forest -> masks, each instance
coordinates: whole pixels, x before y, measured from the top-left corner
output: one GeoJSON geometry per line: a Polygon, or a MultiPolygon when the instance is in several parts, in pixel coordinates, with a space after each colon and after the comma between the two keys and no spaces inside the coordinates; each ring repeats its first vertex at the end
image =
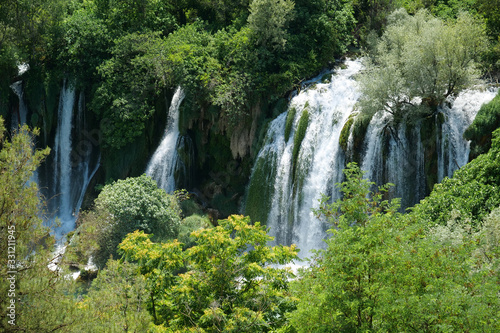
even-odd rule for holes
{"type": "Polygon", "coordinates": [[[0,0],[0,332],[500,332],[500,0],[0,0]]]}

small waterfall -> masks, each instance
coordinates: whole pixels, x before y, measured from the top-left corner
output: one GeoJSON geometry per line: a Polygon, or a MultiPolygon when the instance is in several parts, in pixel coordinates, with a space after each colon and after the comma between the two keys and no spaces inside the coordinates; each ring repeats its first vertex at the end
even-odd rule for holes
{"type": "Polygon", "coordinates": [[[97,144],[88,131],[85,116],[85,106],[83,92],[77,96],[74,86],[65,81],[61,90],[58,112],[58,119],[51,162],[46,167],[47,176],[45,180],[49,211],[59,220],[60,225],[55,231],[56,237],[60,238],[74,229],[76,219],[84,198],[88,185],[98,169],[100,162],[100,157],[97,151],[97,144]]]}
{"type": "Polygon", "coordinates": [[[380,115],[377,114],[373,117],[367,129],[364,143],[365,147],[365,153],[364,158],[361,164],[361,168],[365,173],[365,178],[377,183],[382,182],[384,178],[384,169],[383,144],[383,131],[391,120],[392,116],[388,113],[384,113],[380,115]]]}
{"type": "Polygon", "coordinates": [[[19,99],[19,106],[18,111],[12,114],[11,128],[16,129],[20,126],[27,123],[27,117],[28,109],[24,100],[23,85],[23,81],[17,81],[10,86],[19,99]]]}
{"type": "Polygon", "coordinates": [[[259,210],[254,208],[260,201],[260,208],[265,207],[269,213],[261,222],[266,223],[276,243],[287,244],[296,243],[301,250],[301,256],[306,257],[312,250],[321,246],[327,227],[312,214],[311,208],[316,208],[322,192],[335,199],[340,195],[334,184],[341,181],[345,160],[339,145],[340,133],[359,96],[356,83],[352,77],[362,69],[361,61],[346,61],[347,68],[339,70],[332,76],[330,84],[317,83],[296,95],[291,101],[288,111],[272,121],[268,130],[265,143],[258,155],[251,177],[245,209],[247,213],[259,210]],[[307,129],[301,134],[303,123],[308,119],[307,129]],[[286,139],[287,125],[291,127],[287,141],[286,139]]]}
{"type": "Polygon", "coordinates": [[[56,197],[58,216],[61,222],[61,226],[58,230],[62,235],[74,229],[75,212],[71,199],[71,187],[72,183],[71,174],[71,160],[72,140],[71,135],[72,125],[73,109],[75,101],[75,89],[65,81],[62,88],[60,98],[58,112],[58,123],[55,137],[54,152],[55,157],[54,172],[54,177],[53,181],[56,197]]]}
{"type": "Polygon", "coordinates": [[[170,105],[166,129],[163,137],[159,146],[156,150],[147,166],[146,174],[150,176],[157,181],[159,187],[168,192],[173,192],[176,186],[175,179],[175,172],[178,158],[177,147],[179,136],[179,108],[185,96],[183,89],[179,86],[175,92],[170,105]]]}
{"type": "Polygon", "coordinates": [[[467,128],[471,124],[478,112],[482,104],[489,102],[496,96],[497,89],[490,89],[483,91],[469,89],[458,95],[454,100],[451,97],[439,110],[444,116],[444,122],[441,127],[441,138],[437,137],[438,157],[438,179],[439,183],[444,177],[451,177],[454,171],[463,166],[468,162],[470,147],[470,142],[463,139],[463,134],[467,128]]]}

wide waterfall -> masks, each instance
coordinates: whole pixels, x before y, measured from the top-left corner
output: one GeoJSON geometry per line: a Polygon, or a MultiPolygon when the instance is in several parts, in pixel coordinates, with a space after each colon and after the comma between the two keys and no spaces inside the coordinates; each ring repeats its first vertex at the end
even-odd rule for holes
{"type": "Polygon", "coordinates": [[[178,154],[177,149],[179,137],[179,108],[185,96],[184,92],[181,87],[178,87],[175,92],[170,105],[166,129],[163,137],[159,146],[156,150],[147,166],[146,174],[150,176],[157,181],[159,187],[164,189],[167,192],[173,192],[176,186],[175,177],[175,173],[178,163],[178,154]]]}
{"type": "Polygon", "coordinates": [[[59,102],[57,127],[51,157],[47,162],[44,188],[47,199],[51,222],[58,219],[60,224],[55,230],[56,237],[60,237],[74,229],[76,219],[89,183],[98,168],[100,157],[97,152],[97,143],[90,135],[86,128],[84,96],[81,92],[78,98],[74,87],[65,81],[61,90],[59,102]]]}
{"type": "MultiPolygon", "coordinates": [[[[335,185],[343,180],[342,171],[345,167],[347,158],[339,143],[341,130],[351,114],[355,117],[354,108],[360,95],[354,76],[363,68],[360,60],[345,62],[346,68],[337,70],[332,76],[330,83],[312,83],[292,99],[287,112],[279,116],[269,124],[264,144],[256,158],[247,192],[247,197],[244,209],[254,220],[267,224],[276,243],[285,244],[296,243],[301,250],[301,257],[307,257],[311,250],[323,247],[327,227],[315,217],[312,209],[317,208],[322,194],[326,194],[334,200],[341,197],[335,185]]],[[[404,208],[415,204],[428,194],[434,182],[451,175],[458,168],[467,163],[469,153],[468,144],[461,136],[471,123],[482,104],[491,100],[496,95],[494,90],[464,92],[454,99],[449,99],[445,105],[439,108],[434,120],[421,120],[393,125],[391,114],[380,112],[375,114],[368,126],[360,152],[356,152],[366,177],[380,185],[390,182],[395,184],[390,193],[391,197],[400,197],[404,208]],[[429,163],[432,159],[437,160],[435,168],[429,163]],[[428,136],[433,131],[438,135],[428,136]],[[429,176],[433,172],[440,175],[429,176]]],[[[351,132],[348,144],[353,140],[351,132]]]]}
{"type": "Polygon", "coordinates": [[[328,227],[316,218],[310,208],[317,208],[322,193],[338,198],[340,194],[333,184],[341,181],[345,158],[339,144],[340,133],[359,96],[356,82],[353,77],[362,68],[361,61],[346,61],[347,68],[338,70],[331,78],[331,82],[312,84],[291,100],[288,112],[281,115],[270,124],[265,143],[258,155],[252,173],[245,210],[252,215],[249,211],[267,208],[268,214],[260,218],[261,222],[267,224],[276,243],[286,244],[297,243],[301,250],[301,256],[306,256],[313,249],[320,247],[328,227]]]}

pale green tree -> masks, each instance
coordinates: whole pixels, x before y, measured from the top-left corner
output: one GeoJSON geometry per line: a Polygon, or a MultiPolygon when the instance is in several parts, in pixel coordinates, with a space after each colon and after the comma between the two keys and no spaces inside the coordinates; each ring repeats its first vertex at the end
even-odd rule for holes
{"type": "Polygon", "coordinates": [[[360,76],[362,95],[360,105],[363,111],[372,114],[379,111],[387,111],[398,117],[420,110],[429,113],[435,112],[437,107],[449,96],[455,94],[477,82],[479,77],[475,62],[487,46],[487,42],[484,25],[467,13],[461,13],[455,21],[446,21],[433,17],[429,12],[422,10],[411,16],[402,8],[389,15],[387,28],[381,38],[377,40],[371,53],[364,74],[360,76]]]}

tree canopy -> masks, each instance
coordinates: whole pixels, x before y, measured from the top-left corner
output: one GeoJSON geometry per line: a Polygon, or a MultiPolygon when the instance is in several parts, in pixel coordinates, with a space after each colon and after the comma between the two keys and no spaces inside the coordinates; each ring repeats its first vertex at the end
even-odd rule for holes
{"type": "Polygon", "coordinates": [[[137,262],[146,279],[151,296],[147,306],[156,324],[163,326],[173,332],[199,331],[206,332],[268,332],[279,328],[285,320],[284,313],[292,309],[296,303],[289,293],[288,280],[292,275],[289,269],[272,267],[273,264],[285,264],[297,258],[297,250],[293,247],[280,246],[270,247],[266,243],[272,239],[258,222],[251,225],[248,217],[234,215],[225,220],[220,220],[217,227],[192,232],[196,245],[183,251],[180,243],[176,241],[161,244],[151,242],[148,235],[137,231],[128,235],[120,245],[121,252],[126,260],[137,262]]]}
{"type": "Polygon", "coordinates": [[[381,111],[387,111],[399,118],[418,110],[427,113],[435,112],[437,107],[450,95],[455,95],[478,80],[479,76],[475,62],[486,48],[487,42],[484,26],[468,13],[461,13],[455,21],[447,21],[434,17],[427,10],[421,10],[411,17],[403,8],[393,12],[388,19],[388,25],[383,35],[376,41],[364,74],[360,78],[362,96],[360,103],[362,111],[371,114],[381,111]]]}

